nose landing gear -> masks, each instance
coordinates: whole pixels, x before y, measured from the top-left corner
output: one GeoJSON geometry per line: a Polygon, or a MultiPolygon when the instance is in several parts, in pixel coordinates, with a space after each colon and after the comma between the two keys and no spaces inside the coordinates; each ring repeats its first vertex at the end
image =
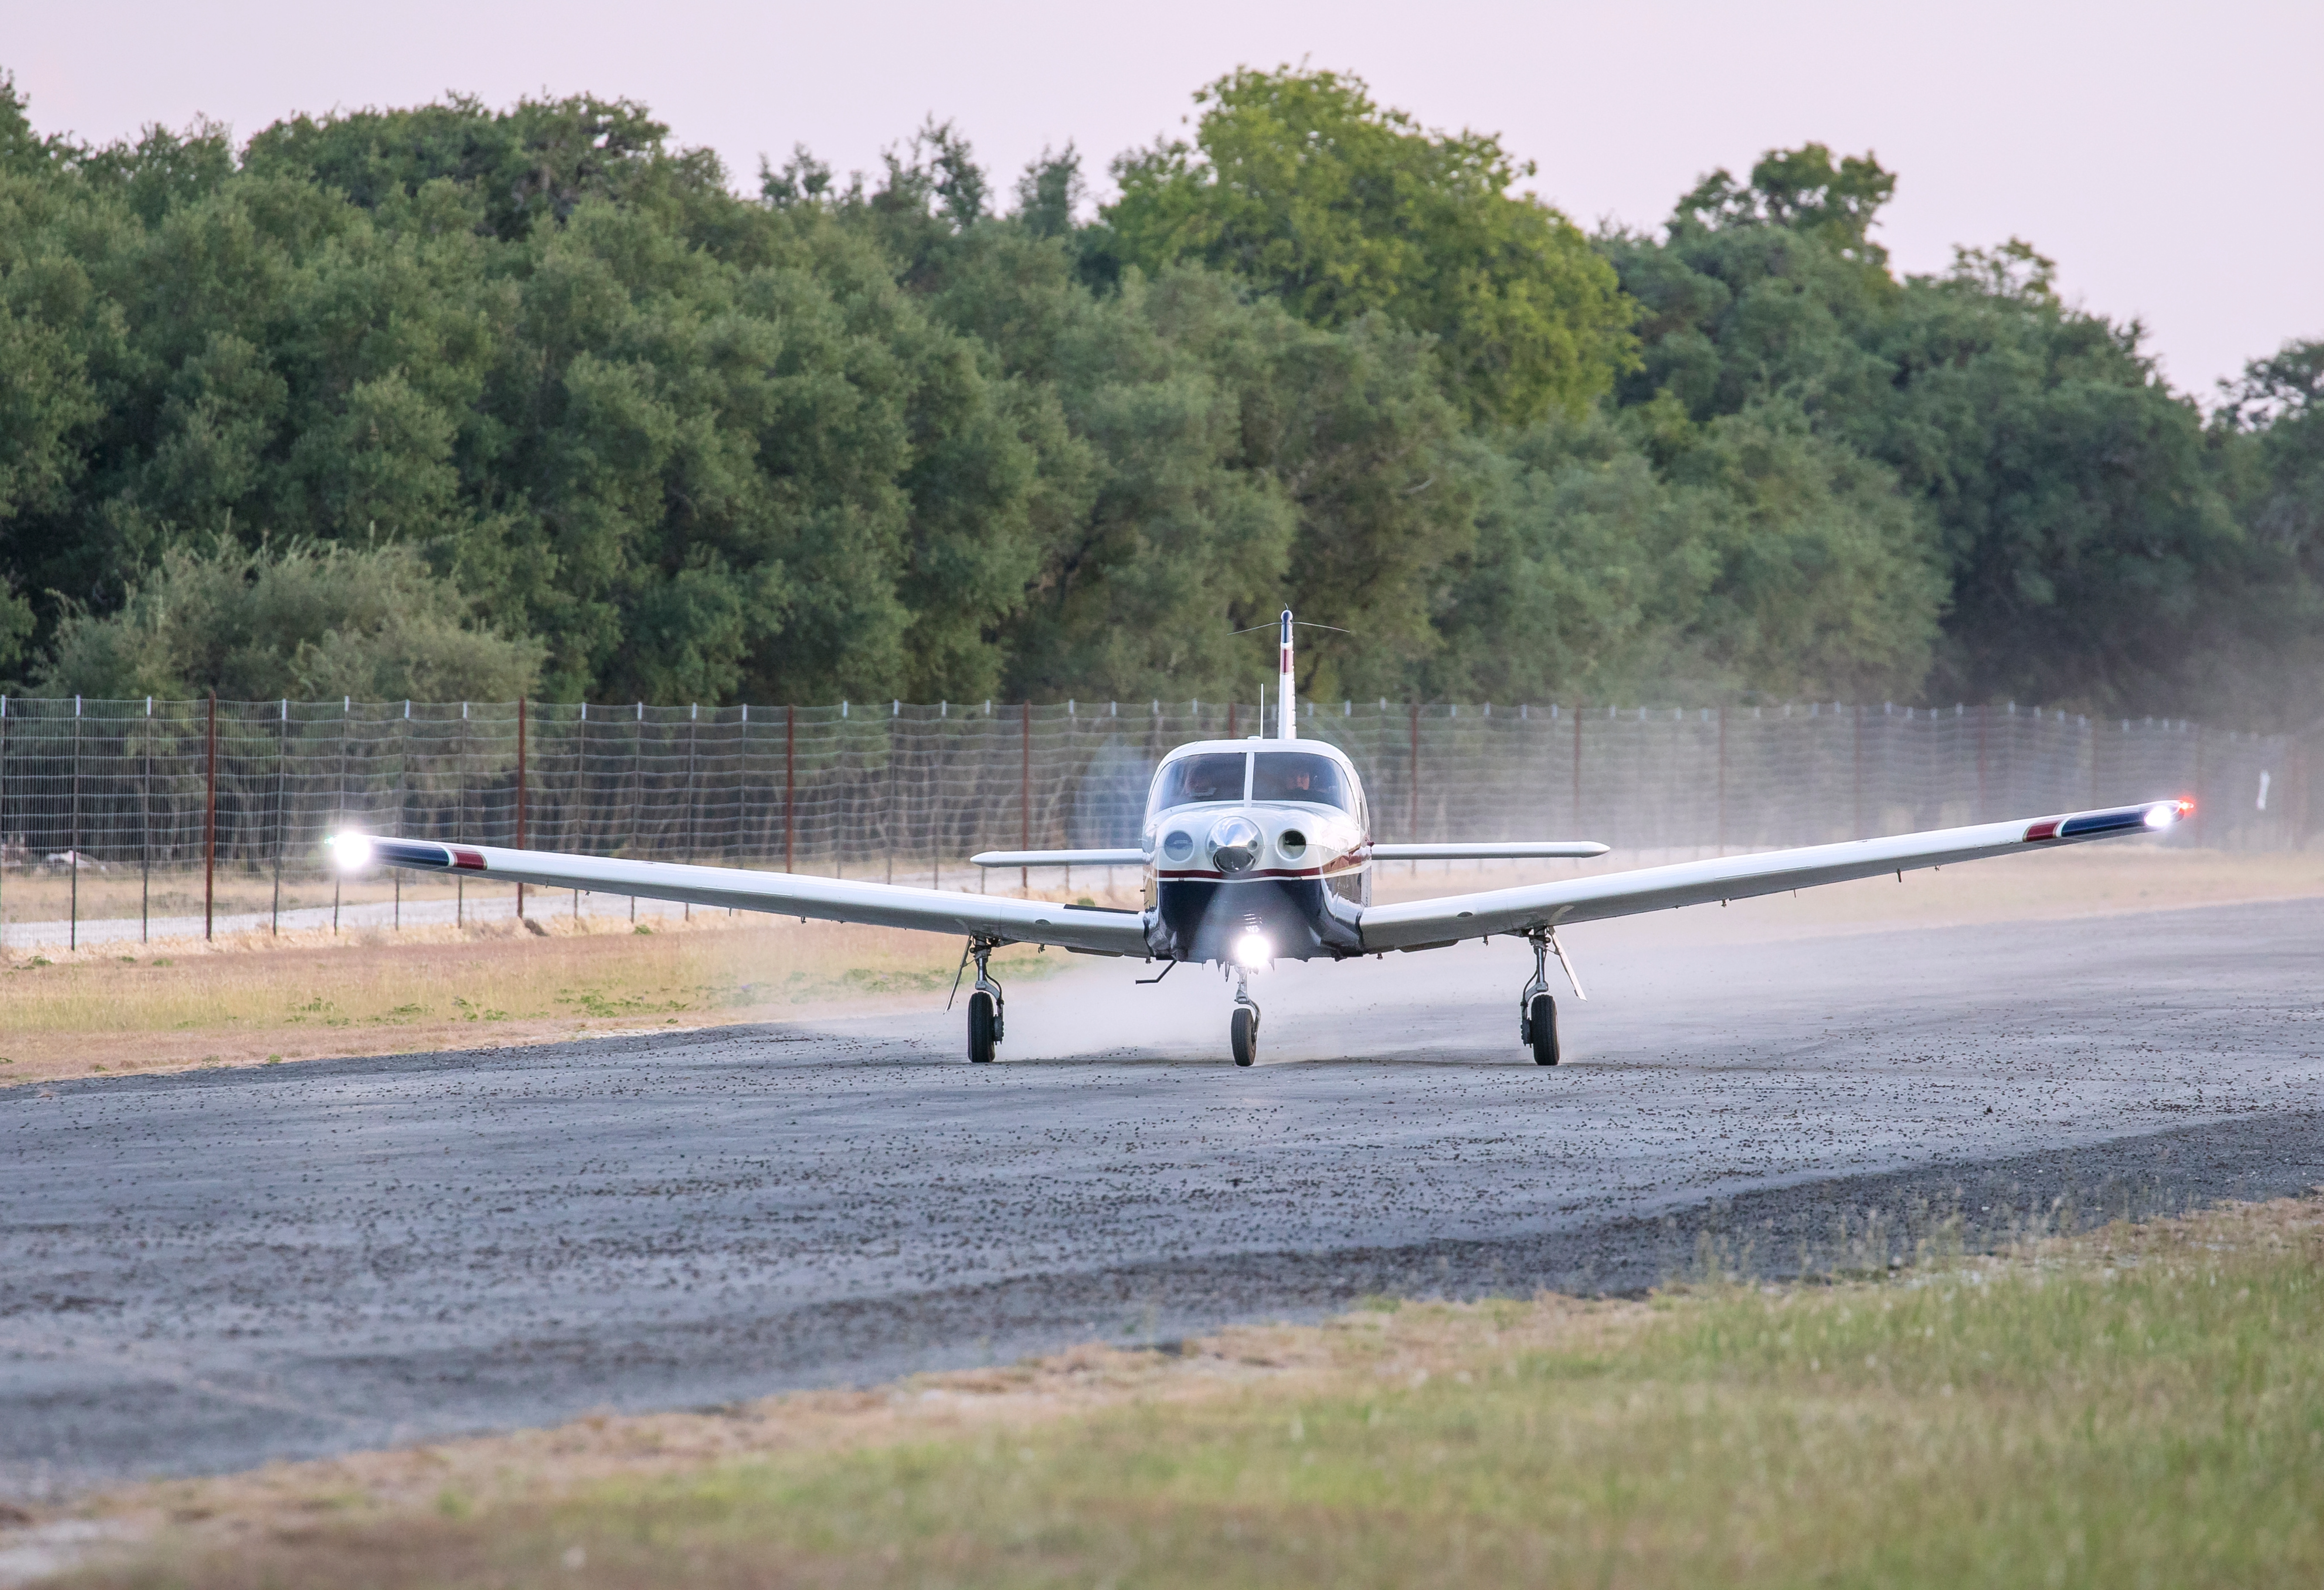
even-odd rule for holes
{"type": "Polygon", "coordinates": [[[1260,1012],[1248,993],[1248,971],[1239,971],[1235,1007],[1231,1021],[1231,1046],[1234,1063],[1239,1067],[1250,1067],[1256,1062],[1260,1012]]]}

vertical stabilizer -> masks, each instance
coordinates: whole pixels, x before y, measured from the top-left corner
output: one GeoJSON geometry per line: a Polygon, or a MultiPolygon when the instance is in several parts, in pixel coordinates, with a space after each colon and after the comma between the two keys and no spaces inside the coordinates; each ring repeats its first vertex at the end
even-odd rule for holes
{"type": "Polygon", "coordinates": [[[1280,656],[1278,690],[1278,738],[1288,740],[1296,738],[1294,662],[1294,617],[1291,610],[1286,609],[1281,613],[1280,633],[1280,656]]]}

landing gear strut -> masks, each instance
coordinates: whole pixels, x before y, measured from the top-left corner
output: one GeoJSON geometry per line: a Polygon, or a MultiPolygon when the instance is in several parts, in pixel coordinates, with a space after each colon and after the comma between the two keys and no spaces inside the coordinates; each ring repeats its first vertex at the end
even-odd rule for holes
{"type": "Polygon", "coordinates": [[[1231,1044],[1234,1063],[1239,1067],[1251,1067],[1256,1061],[1260,1010],[1248,993],[1248,972],[1238,970],[1236,1002],[1231,1022],[1231,1044]]]}
{"type": "Polygon", "coordinates": [[[1519,1042],[1530,1048],[1536,1065],[1554,1066],[1559,1064],[1560,1051],[1554,1000],[1548,991],[1546,966],[1548,956],[1555,954],[1579,999],[1586,999],[1572,968],[1553,929],[1542,928],[1526,933],[1534,948],[1535,968],[1520,996],[1519,1042]]]}
{"type": "Polygon", "coordinates": [[[1004,1031],[1004,1002],[1002,987],[989,975],[988,958],[998,945],[991,941],[973,941],[968,953],[974,960],[977,975],[967,1012],[968,1058],[972,1063],[991,1063],[1004,1031]]]}

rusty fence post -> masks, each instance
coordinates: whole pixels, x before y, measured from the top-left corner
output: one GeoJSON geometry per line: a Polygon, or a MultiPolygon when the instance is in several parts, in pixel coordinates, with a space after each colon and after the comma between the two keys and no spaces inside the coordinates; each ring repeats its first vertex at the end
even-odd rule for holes
{"type": "MultiPolygon", "coordinates": [[[[1029,818],[1030,814],[1029,793],[1030,705],[1029,700],[1021,705],[1020,721],[1020,850],[1030,851],[1029,818]]],[[[1020,866],[1020,892],[1028,891],[1028,870],[1020,866]]]]}

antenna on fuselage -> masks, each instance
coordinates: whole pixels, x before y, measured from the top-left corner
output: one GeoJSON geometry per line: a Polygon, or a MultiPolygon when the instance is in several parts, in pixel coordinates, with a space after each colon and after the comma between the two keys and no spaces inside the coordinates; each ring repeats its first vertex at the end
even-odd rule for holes
{"type": "Polygon", "coordinates": [[[1294,653],[1294,614],[1287,606],[1280,615],[1280,660],[1278,690],[1278,738],[1288,740],[1296,738],[1294,653]]]}

